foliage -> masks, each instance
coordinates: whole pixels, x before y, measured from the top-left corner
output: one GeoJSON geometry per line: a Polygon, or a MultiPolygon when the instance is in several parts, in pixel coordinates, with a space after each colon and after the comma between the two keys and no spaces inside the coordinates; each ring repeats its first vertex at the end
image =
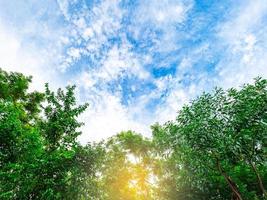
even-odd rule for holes
{"type": "Polygon", "coordinates": [[[77,143],[77,138],[81,133],[76,130],[82,125],[77,120],[78,115],[86,109],[87,105],[77,106],[74,95],[74,87],[67,87],[66,92],[60,89],[55,93],[51,91],[47,84],[45,93],[33,92],[28,92],[29,83],[31,82],[31,77],[26,77],[19,73],[8,73],[4,71],[0,71],[0,136],[1,140],[0,147],[0,199],[73,199],[88,195],[80,192],[82,190],[87,190],[88,184],[84,184],[93,178],[95,169],[100,158],[101,152],[100,148],[96,145],[89,145],[83,147],[77,143]]]}
{"type": "Polygon", "coordinates": [[[179,169],[174,171],[180,171],[178,175],[172,174],[177,177],[176,187],[180,194],[185,193],[184,199],[262,199],[266,198],[266,193],[264,187],[266,184],[266,158],[267,114],[267,81],[262,79],[258,78],[253,85],[244,85],[241,90],[231,89],[227,91],[218,88],[212,93],[205,93],[194,100],[190,104],[183,107],[179,112],[176,121],[167,123],[162,127],[156,125],[154,128],[154,137],[158,144],[164,147],[166,151],[172,152],[168,159],[170,160],[175,159],[179,169]]]}
{"type": "Polygon", "coordinates": [[[105,144],[106,148],[105,162],[104,162],[100,172],[101,174],[100,181],[102,185],[105,196],[103,199],[114,200],[146,200],[153,199],[153,182],[152,184],[153,175],[150,163],[151,143],[148,139],[142,137],[142,136],[131,131],[125,131],[127,132],[122,132],[115,136],[107,140],[105,144]]]}
{"type": "Polygon", "coordinates": [[[50,90],[46,83],[44,93],[35,91],[29,92],[31,77],[27,77],[20,73],[8,73],[0,69],[0,199],[49,199],[136,200],[196,200],[254,200],[262,200],[267,198],[266,190],[267,182],[267,79],[256,78],[253,84],[243,85],[239,90],[232,88],[226,91],[217,87],[212,93],[204,93],[179,110],[176,120],[167,122],[163,125],[155,124],[151,127],[153,134],[151,138],[146,138],[132,131],[124,131],[112,137],[98,143],[89,143],[83,146],[76,140],[81,133],[79,129],[83,124],[79,122],[77,118],[89,105],[77,105],[74,93],[75,86],[68,86],[64,89],[59,89],[55,92],[50,90]]]}

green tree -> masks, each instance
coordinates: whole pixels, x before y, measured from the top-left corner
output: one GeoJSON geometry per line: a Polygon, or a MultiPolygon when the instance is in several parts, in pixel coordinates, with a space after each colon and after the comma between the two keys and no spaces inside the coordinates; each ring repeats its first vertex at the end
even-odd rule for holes
{"type": "Polygon", "coordinates": [[[147,139],[136,133],[131,131],[125,131],[127,132],[122,132],[115,136],[109,139],[106,143],[106,150],[105,161],[100,172],[101,175],[100,178],[105,195],[104,199],[115,200],[146,200],[153,199],[153,175],[152,169],[150,163],[151,142],[147,139]]]}
{"type": "Polygon", "coordinates": [[[177,166],[176,173],[172,174],[177,178],[176,189],[180,194],[189,189],[190,193],[184,199],[246,199],[261,198],[265,192],[264,185],[267,168],[266,163],[266,107],[267,105],[266,80],[257,79],[253,85],[245,85],[239,90],[231,89],[225,92],[221,89],[217,89],[212,93],[205,93],[180,110],[176,122],[169,122],[162,126],[154,125],[154,139],[158,144],[162,146],[165,152],[171,152],[168,158],[170,160],[175,160],[177,166]],[[231,192],[231,195],[224,189],[226,183],[231,192]],[[255,186],[255,181],[259,186],[255,186]],[[254,171],[255,176],[252,175],[254,171]]]}
{"type": "Polygon", "coordinates": [[[36,167],[35,161],[42,153],[42,141],[39,135],[38,128],[34,126],[34,125],[38,119],[38,112],[40,112],[40,105],[44,97],[43,93],[35,92],[27,92],[28,87],[32,77],[26,77],[20,73],[8,73],[0,69],[0,139],[1,137],[0,149],[0,199],[26,199],[25,194],[29,192],[35,181],[32,169],[36,167]]]}
{"type": "Polygon", "coordinates": [[[99,143],[89,143],[83,147],[76,139],[82,133],[78,130],[83,124],[76,119],[89,105],[77,105],[74,93],[75,87],[70,85],[64,89],[59,89],[55,92],[50,90],[48,84],[45,85],[45,92],[29,92],[28,88],[32,77],[27,77],[20,73],[10,73],[0,70],[0,199],[48,199],[137,200],[173,200],[177,199],[184,200],[196,199],[203,200],[211,199],[218,200],[255,200],[266,199],[267,171],[267,79],[257,78],[254,84],[243,85],[241,89],[231,89],[226,91],[217,88],[210,93],[204,93],[180,110],[175,121],[169,121],[162,125],[156,124],[152,126],[153,137],[148,139],[132,131],[125,131],[99,143]]]}
{"type": "Polygon", "coordinates": [[[258,184],[262,194],[267,199],[267,195],[262,178],[262,170],[266,170],[266,164],[267,130],[267,80],[257,78],[254,85],[245,85],[242,90],[238,91],[232,88],[229,92],[229,96],[231,99],[231,126],[234,132],[236,132],[234,147],[234,159],[236,159],[244,162],[244,164],[250,165],[252,170],[257,178],[258,184]]]}
{"type": "Polygon", "coordinates": [[[84,147],[77,142],[77,137],[81,134],[77,129],[83,124],[77,121],[77,117],[86,109],[87,105],[77,106],[74,94],[74,87],[67,87],[66,90],[58,89],[57,93],[52,92],[46,84],[46,93],[32,92],[28,92],[28,88],[31,81],[31,77],[27,77],[20,73],[10,73],[0,70],[0,136],[1,140],[0,147],[0,199],[83,199],[87,197],[93,198],[95,191],[92,187],[95,180],[95,169],[101,159],[102,151],[99,145],[88,145],[84,147]]]}

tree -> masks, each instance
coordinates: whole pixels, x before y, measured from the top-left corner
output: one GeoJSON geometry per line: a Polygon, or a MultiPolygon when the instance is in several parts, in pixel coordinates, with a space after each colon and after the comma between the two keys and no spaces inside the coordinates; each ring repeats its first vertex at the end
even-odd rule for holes
{"type": "Polygon", "coordinates": [[[79,122],[77,118],[89,105],[77,105],[74,93],[75,86],[68,86],[64,89],[59,89],[55,92],[51,91],[46,83],[44,93],[27,91],[32,78],[19,73],[0,71],[0,199],[54,199],[135,200],[170,200],[174,199],[187,200],[229,200],[260,200],[266,199],[267,169],[267,79],[257,78],[254,84],[247,84],[238,89],[232,88],[226,91],[217,87],[212,93],[204,93],[183,107],[179,112],[175,121],[169,121],[162,125],[156,124],[152,126],[153,138],[146,138],[132,131],[124,131],[104,141],[97,143],[89,143],[83,147],[76,139],[82,133],[78,130],[83,124],[79,122]]]}
{"type": "Polygon", "coordinates": [[[153,173],[150,164],[150,157],[151,145],[149,140],[134,132],[130,131],[125,131],[127,132],[122,132],[115,136],[109,139],[106,143],[106,150],[105,161],[100,172],[100,181],[104,190],[105,195],[104,199],[115,200],[120,200],[118,199],[127,200],[145,200],[154,199],[153,196],[154,195],[152,179],[153,179],[153,173]]]}
{"type": "Polygon", "coordinates": [[[34,176],[32,168],[35,168],[36,164],[35,162],[42,152],[42,142],[39,136],[38,128],[34,126],[34,125],[38,119],[37,115],[40,110],[40,105],[44,97],[42,93],[37,92],[27,93],[28,86],[31,81],[31,77],[26,77],[19,73],[10,73],[0,70],[0,136],[1,140],[0,147],[0,195],[1,199],[21,199],[26,198],[25,194],[29,192],[34,184],[34,176]]]}
{"type": "Polygon", "coordinates": [[[234,154],[237,155],[233,158],[244,162],[249,165],[250,165],[257,178],[259,187],[264,197],[267,198],[267,195],[261,175],[258,168],[266,169],[266,157],[267,135],[267,80],[257,78],[254,85],[245,85],[242,90],[238,91],[234,89],[229,90],[229,95],[232,100],[231,103],[231,114],[232,116],[231,125],[233,129],[237,133],[234,146],[236,147],[234,154]]]}
{"type": "MultiPolygon", "coordinates": [[[[212,93],[205,93],[194,100],[188,105],[183,107],[179,112],[176,121],[167,123],[163,127],[157,126],[154,127],[154,136],[158,142],[165,146],[165,150],[171,152],[169,159],[175,159],[179,172],[185,173],[185,180],[181,180],[176,174],[177,180],[180,181],[177,190],[181,190],[181,185],[186,182],[190,184],[188,187],[194,190],[199,200],[202,195],[204,199],[244,199],[261,198],[260,189],[264,195],[265,191],[262,176],[266,176],[266,108],[267,104],[266,85],[266,80],[257,79],[253,85],[244,85],[241,90],[231,89],[225,92],[221,89],[217,89],[212,93]],[[226,183],[232,194],[227,196],[223,186],[226,183]],[[255,188],[253,182],[258,180],[259,186],[255,188]],[[251,177],[252,170],[257,176],[251,177]],[[260,170],[256,169],[258,165],[260,170]],[[222,178],[226,181],[222,182],[222,178]]],[[[191,198],[187,195],[186,199],[191,198]]]]}
{"type": "Polygon", "coordinates": [[[0,70],[0,136],[1,140],[0,147],[0,199],[81,199],[87,196],[88,186],[94,181],[95,169],[100,161],[102,153],[101,148],[97,145],[88,145],[84,147],[77,142],[77,137],[82,133],[76,130],[83,124],[77,121],[77,117],[86,109],[87,105],[77,106],[74,94],[74,86],[67,87],[65,91],[59,88],[56,94],[50,90],[47,83],[45,93],[33,92],[28,92],[28,88],[31,81],[31,77],[27,77],[20,73],[10,73],[0,70]]]}

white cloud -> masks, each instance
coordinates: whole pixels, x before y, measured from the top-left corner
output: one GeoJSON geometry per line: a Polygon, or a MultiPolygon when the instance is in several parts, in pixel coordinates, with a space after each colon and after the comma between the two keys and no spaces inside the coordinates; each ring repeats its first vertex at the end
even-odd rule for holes
{"type": "Polygon", "coordinates": [[[68,83],[75,83],[80,91],[77,95],[80,102],[88,101],[91,105],[81,118],[87,124],[83,129],[84,134],[79,139],[84,143],[90,140],[99,140],[112,135],[122,130],[133,129],[146,135],[150,135],[149,125],[157,121],[162,123],[175,117],[179,108],[204,90],[210,89],[213,84],[225,87],[237,86],[259,75],[267,77],[267,54],[266,50],[267,42],[267,29],[264,21],[267,11],[267,0],[245,1],[235,7],[230,13],[228,20],[218,25],[217,32],[216,45],[212,44],[214,38],[206,41],[182,55],[170,55],[155,64],[154,53],[166,55],[182,47],[183,36],[176,28],[186,22],[189,13],[194,5],[193,1],[157,0],[140,1],[130,13],[123,7],[120,0],[105,0],[97,3],[93,2],[88,6],[85,1],[58,0],[58,6],[53,5],[51,11],[40,3],[34,3],[33,11],[25,4],[19,13],[30,13],[23,17],[23,23],[16,27],[0,23],[0,66],[7,70],[20,71],[26,74],[34,75],[35,87],[40,89],[45,81],[52,82],[52,86],[61,86],[68,83]],[[144,93],[128,102],[127,106],[122,103],[122,88],[119,83],[114,90],[109,91],[109,84],[120,80],[126,77],[135,78],[139,80],[128,87],[134,93],[138,93],[142,81],[153,84],[158,88],[144,93]],[[179,58],[181,62],[177,64],[176,74],[155,79],[144,66],[153,64],[159,67],[169,67],[170,63],[176,62],[179,58]],[[199,63],[203,58],[211,63],[213,58],[212,46],[221,50],[220,61],[211,77],[204,67],[197,69],[199,63]],[[138,41],[138,50],[147,52],[138,52],[128,39],[128,34],[138,41]],[[159,99],[161,100],[151,111],[146,107],[152,102],[159,99]],[[82,67],[74,64],[80,60],[88,63],[81,62],[82,67]],[[130,17],[128,23],[124,22],[125,17],[130,17]],[[64,15],[64,20],[60,18],[60,24],[57,20],[64,15]],[[66,80],[65,75],[71,80],[66,80]],[[185,80],[186,84],[180,83],[185,80]]]}
{"type": "Polygon", "coordinates": [[[103,1],[98,4],[84,10],[85,5],[83,5],[81,10],[77,13],[69,13],[70,1],[58,2],[64,15],[68,21],[72,22],[76,31],[71,37],[75,38],[72,42],[71,46],[68,50],[68,54],[63,65],[65,69],[73,63],[75,59],[82,55],[89,56],[95,66],[86,68],[76,77],[74,77],[72,82],[78,85],[83,92],[81,100],[89,102],[90,106],[81,118],[86,124],[83,129],[83,133],[79,140],[84,143],[90,140],[99,140],[117,133],[122,130],[132,129],[148,134],[150,126],[146,126],[142,121],[137,121],[128,106],[124,106],[121,101],[122,94],[119,86],[112,92],[107,89],[107,84],[111,81],[119,79],[124,76],[133,76],[142,79],[148,79],[150,75],[142,66],[139,56],[131,51],[132,47],[124,35],[120,30],[122,27],[122,20],[125,11],[119,6],[120,1],[113,0],[111,1],[103,1]],[[120,44],[109,45],[108,39],[113,37],[119,37],[121,41],[120,44]],[[79,39],[82,39],[84,48],[73,48],[72,46],[77,46],[79,39]],[[102,51],[104,46],[108,46],[107,51],[102,51]],[[86,94],[83,93],[85,88],[86,94]]]}
{"type": "Polygon", "coordinates": [[[68,55],[74,59],[72,60],[76,60],[80,58],[81,54],[81,53],[80,49],[75,48],[71,47],[73,48],[68,49],[67,54],[68,55]]]}
{"type": "MultiPolygon", "coordinates": [[[[72,31],[74,29],[69,36],[73,38],[71,46],[73,52],[73,46],[81,45],[85,47],[82,50],[77,48],[76,52],[79,52],[79,56],[84,55],[89,56],[93,60],[94,64],[98,63],[100,57],[104,57],[102,50],[103,47],[109,45],[108,39],[112,37],[117,36],[121,27],[121,22],[123,17],[124,11],[119,5],[120,1],[116,0],[109,0],[103,1],[95,5],[91,8],[87,7],[86,2],[77,2],[81,5],[79,11],[70,11],[70,7],[72,7],[77,3],[72,1],[65,0],[63,1],[58,1],[59,6],[63,14],[68,21],[70,25],[68,28],[72,31]]],[[[64,69],[68,68],[76,59],[76,53],[73,57],[73,54],[67,54],[62,67],[64,69]]]]}
{"type": "Polygon", "coordinates": [[[148,1],[143,1],[136,10],[132,18],[133,27],[130,30],[136,39],[140,40],[144,39],[144,41],[149,40],[153,41],[154,45],[152,51],[165,52],[181,48],[178,42],[181,36],[177,33],[176,26],[182,24],[186,19],[188,11],[192,8],[193,4],[191,0],[186,3],[183,1],[163,0],[159,1],[155,0],[150,0],[148,1]],[[154,31],[158,31],[163,34],[159,37],[154,31]]]}
{"type": "Polygon", "coordinates": [[[32,89],[43,90],[45,82],[50,82],[50,86],[54,89],[58,87],[64,87],[63,78],[59,71],[59,63],[62,62],[62,54],[63,46],[69,43],[69,39],[66,35],[66,28],[57,22],[59,15],[57,8],[57,6],[54,1],[50,0],[45,3],[38,1],[34,2],[28,1],[24,3],[12,0],[9,1],[0,2],[0,39],[1,43],[0,48],[0,66],[6,70],[11,71],[16,71],[24,73],[24,74],[33,76],[33,82],[31,85],[32,89]]]}
{"type": "Polygon", "coordinates": [[[267,77],[267,54],[266,50],[267,40],[267,29],[266,25],[267,9],[267,0],[257,0],[253,1],[244,1],[242,5],[236,9],[234,9],[230,19],[220,26],[218,34],[220,41],[223,45],[224,53],[222,60],[217,67],[219,78],[218,84],[226,88],[239,86],[244,83],[248,82],[252,82],[254,78],[258,76],[267,77]]]}
{"type": "MultiPolygon", "coordinates": [[[[113,135],[123,130],[127,130],[131,129],[146,135],[150,135],[149,124],[144,123],[141,119],[137,119],[133,116],[137,115],[129,104],[129,106],[124,106],[121,101],[122,96],[120,87],[117,87],[115,92],[108,91],[106,84],[110,81],[118,79],[124,76],[135,76],[141,79],[145,79],[149,77],[149,75],[141,66],[137,59],[129,52],[129,48],[124,43],[121,47],[115,46],[108,52],[106,58],[102,62],[99,68],[83,72],[76,81],[75,83],[79,86],[86,89],[87,94],[82,94],[90,105],[89,109],[87,110],[82,118],[86,125],[83,129],[83,134],[79,140],[84,143],[91,140],[99,140],[113,135]]],[[[136,105],[131,105],[134,107],[139,107],[136,105]]],[[[138,110],[139,114],[142,112],[138,110]]]]}
{"type": "Polygon", "coordinates": [[[96,84],[104,84],[108,83],[113,80],[116,80],[124,76],[133,76],[137,77],[142,80],[143,79],[149,79],[150,75],[142,66],[137,55],[136,55],[130,51],[131,48],[126,40],[125,42],[120,45],[115,45],[110,49],[102,60],[99,60],[98,68],[91,69],[83,72],[75,82],[80,85],[88,89],[96,84]]]}
{"type": "Polygon", "coordinates": [[[104,92],[97,92],[101,100],[93,103],[93,106],[89,106],[88,110],[81,116],[81,121],[86,122],[86,125],[82,128],[83,134],[80,136],[79,141],[84,144],[89,141],[99,141],[106,138],[111,136],[124,130],[134,130],[143,134],[149,134],[149,126],[148,126],[142,122],[139,122],[132,118],[132,114],[129,110],[129,108],[122,105],[120,101],[120,97],[115,94],[111,94],[108,92],[102,91],[104,92]]]}
{"type": "Polygon", "coordinates": [[[155,26],[162,28],[167,25],[173,25],[181,23],[185,20],[187,11],[190,9],[190,6],[186,5],[181,1],[176,1],[164,0],[160,1],[150,0],[141,4],[141,6],[138,11],[138,14],[141,16],[138,19],[143,21],[138,23],[151,23],[155,26]]]}
{"type": "Polygon", "coordinates": [[[83,37],[85,40],[89,40],[88,39],[93,37],[94,36],[94,32],[92,28],[89,27],[85,29],[83,33],[83,37]]]}
{"type": "Polygon", "coordinates": [[[202,53],[205,52],[210,48],[212,40],[195,49],[192,49],[190,53],[185,56],[177,67],[179,73],[174,75],[173,77],[167,77],[156,80],[155,82],[159,90],[169,88],[169,94],[165,97],[165,101],[157,107],[156,116],[161,116],[154,119],[162,123],[175,118],[178,110],[183,105],[187,103],[193,98],[205,91],[209,91],[212,86],[220,86],[224,88],[237,87],[244,83],[251,82],[257,76],[262,76],[267,78],[267,54],[266,50],[267,42],[267,34],[266,22],[265,20],[267,16],[267,1],[256,0],[258,1],[247,1],[233,9],[231,14],[228,20],[222,23],[218,24],[218,41],[217,47],[222,49],[221,59],[216,68],[216,73],[211,77],[207,72],[197,68],[194,68],[194,64],[202,58],[209,59],[208,55],[202,53]],[[187,86],[181,86],[177,81],[185,79],[191,83],[187,86]],[[197,73],[195,77],[182,77],[182,74],[188,73],[192,74],[197,73]],[[197,79],[196,83],[193,79],[197,79]]]}
{"type": "MultiPolygon", "coordinates": [[[[175,79],[161,81],[157,81],[158,90],[141,96],[133,101],[126,107],[121,102],[121,89],[117,88],[117,94],[107,91],[104,84],[123,76],[135,76],[142,80],[154,81],[148,72],[141,65],[150,63],[153,61],[150,55],[137,55],[131,51],[132,47],[125,37],[120,31],[122,16],[124,11],[119,9],[116,0],[111,3],[104,2],[92,9],[93,13],[97,18],[93,18],[86,29],[81,30],[84,39],[88,41],[86,50],[94,55],[97,54],[100,48],[106,41],[109,36],[115,33],[119,34],[122,41],[120,45],[115,45],[103,55],[101,60],[97,63],[99,67],[83,72],[78,79],[78,84],[86,89],[88,93],[86,98],[92,106],[84,115],[83,119],[87,125],[83,128],[84,132],[80,141],[97,140],[113,135],[121,130],[133,129],[142,133],[148,136],[152,135],[149,126],[157,121],[163,122],[172,118],[176,115],[177,110],[184,102],[188,101],[188,92],[177,87],[175,79]],[[148,112],[146,107],[150,100],[159,98],[165,89],[173,86],[171,94],[166,98],[166,102],[159,106],[156,110],[148,112]],[[120,14],[117,16],[110,16],[108,11],[120,14]],[[107,28],[111,31],[106,32],[107,28]],[[98,90],[100,86],[102,91],[98,90]]],[[[134,31],[139,30],[139,34],[146,34],[141,31],[149,24],[156,27],[164,32],[164,37],[159,40],[152,35],[155,40],[155,49],[159,48],[167,51],[171,48],[178,48],[174,41],[177,35],[174,29],[177,23],[182,23],[186,17],[186,12],[191,8],[187,5],[173,1],[150,1],[140,5],[133,17],[134,25],[134,31]]],[[[137,89],[132,85],[133,90],[137,89]]],[[[147,34],[154,34],[152,32],[147,34]]]]}
{"type": "Polygon", "coordinates": [[[21,39],[17,35],[13,33],[12,28],[8,28],[0,24],[0,67],[5,70],[10,71],[15,71],[23,73],[26,75],[33,75],[33,84],[31,84],[32,89],[36,89],[41,90],[44,88],[44,83],[51,79],[49,78],[53,77],[53,71],[48,70],[44,72],[45,65],[48,64],[43,54],[38,50],[32,47],[25,48],[23,44],[21,39]]]}

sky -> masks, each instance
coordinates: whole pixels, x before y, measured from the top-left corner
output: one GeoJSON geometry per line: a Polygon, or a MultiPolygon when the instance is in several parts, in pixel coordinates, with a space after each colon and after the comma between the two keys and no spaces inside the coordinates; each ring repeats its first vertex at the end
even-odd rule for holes
{"type": "Polygon", "coordinates": [[[51,89],[76,84],[76,97],[79,104],[87,102],[91,105],[79,119],[86,124],[82,129],[83,133],[79,139],[83,144],[89,141],[98,141],[111,136],[123,130],[133,130],[146,136],[151,136],[150,126],[157,122],[161,123],[175,119],[178,110],[184,105],[205,91],[210,91],[217,86],[227,89],[231,87],[239,87],[245,83],[253,82],[253,78],[260,76],[267,79],[267,0],[109,0],[0,0],[0,67],[5,70],[22,72],[27,75],[33,75],[33,83],[30,90],[44,90],[44,82],[49,82],[51,89]]]}

